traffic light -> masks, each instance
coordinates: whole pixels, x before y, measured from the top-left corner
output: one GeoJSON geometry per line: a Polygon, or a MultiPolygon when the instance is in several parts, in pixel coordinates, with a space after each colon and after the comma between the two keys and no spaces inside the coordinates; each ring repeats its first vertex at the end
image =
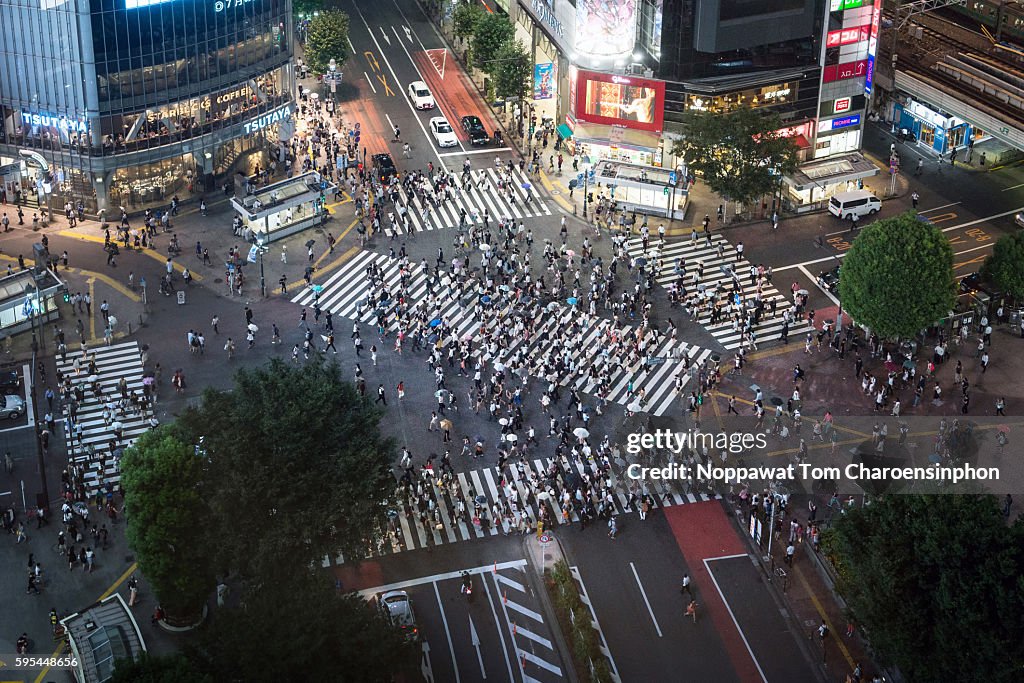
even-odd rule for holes
{"type": "Polygon", "coordinates": [[[70,291],[66,290],[63,293],[63,300],[65,303],[69,303],[71,301],[71,297],[69,292],[70,291]]]}

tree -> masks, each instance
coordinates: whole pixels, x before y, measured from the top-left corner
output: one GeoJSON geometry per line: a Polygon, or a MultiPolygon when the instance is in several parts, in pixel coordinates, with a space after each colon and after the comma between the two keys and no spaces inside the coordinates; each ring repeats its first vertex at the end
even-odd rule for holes
{"type": "Polygon", "coordinates": [[[839,290],[844,309],[859,323],[865,325],[882,338],[910,337],[948,315],[955,305],[956,287],[953,276],[953,251],[949,242],[936,226],[918,220],[913,211],[890,218],[879,220],[867,226],[854,241],[843,262],[840,272],[839,290]]]}
{"type": "Polygon", "coordinates": [[[1001,290],[1019,300],[1024,299],[1024,231],[1018,231],[998,239],[993,249],[993,253],[986,259],[981,272],[984,278],[992,282],[1001,290]]]}
{"type": "Polygon", "coordinates": [[[170,427],[162,426],[142,435],[131,448],[127,449],[121,461],[122,480],[131,514],[127,515],[127,539],[136,556],[140,571],[146,577],[171,623],[189,624],[197,622],[215,581],[203,532],[210,516],[204,496],[204,468],[202,460],[195,455],[194,449],[170,427]]]}
{"type": "Polygon", "coordinates": [[[514,27],[507,17],[496,14],[484,14],[476,24],[471,43],[473,63],[476,67],[489,74],[493,74],[497,65],[496,60],[499,52],[504,43],[512,40],[514,36],[514,27]]]}
{"type": "Polygon", "coordinates": [[[324,0],[293,0],[293,14],[297,16],[303,16],[309,18],[313,17],[314,12],[324,11],[324,0]]]}
{"type": "Polygon", "coordinates": [[[187,409],[178,420],[179,428],[203,443],[212,491],[208,524],[217,532],[218,565],[265,581],[290,580],[291,575],[340,552],[356,562],[364,556],[376,520],[384,519],[384,502],[395,485],[390,466],[394,445],[381,437],[378,426],[381,413],[342,378],[337,363],[311,362],[298,367],[275,359],[263,368],[239,370],[232,392],[205,391],[200,407],[187,409]]]}
{"type": "Polygon", "coordinates": [[[496,55],[494,66],[495,94],[500,99],[515,97],[521,98],[525,96],[532,76],[533,65],[531,57],[520,40],[510,40],[502,44],[496,55]]]}
{"type": "Polygon", "coordinates": [[[349,56],[348,42],[349,26],[349,16],[343,12],[331,9],[322,11],[310,21],[305,46],[305,59],[311,71],[316,74],[322,74],[328,71],[330,60],[334,59],[339,70],[349,56]]]}
{"type": "Polygon", "coordinates": [[[154,656],[144,652],[137,660],[124,659],[116,662],[113,675],[109,683],[180,683],[185,680],[191,683],[214,683],[215,679],[207,674],[197,671],[190,660],[179,654],[171,656],[154,656]]]}
{"type": "Polygon", "coordinates": [[[839,575],[838,587],[857,621],[869,632],[873,646],[899,667],[908,681],[968,680],[1000,683],[1020,680],[1020,663],[1024,661],[1024,522],[1020,518],[1008,529],[994,496],[944,495],[940,496],[892,495],[838,517],[833,529],[824,535],[823,550],[834,559],[839,575]]]}
{"type": "Polygon", "coordinates": [[[742,107],[727,113],[688,111],[683,116],[685,137],[674,144],[673,153],[684,158],[692,171],[701,175],[705,183],[715,192],[730,200],[748,205],[778,189],[781,175],[793,171],[797,164],[797,147],[793,140],[777,133],[784,125],[777,115],[742,107]]]}
{"type": "Polygon", "coordinates": [[[459,39],[467,40],[473,35],[479,22],[486,13],[481,6],[474,2],[459,2],[454,11],[453,16],[454,33],[459,39]]]}
{"type": "Polygon", "coordinates": [[[219,680],[246,681],[296,680],[297,671],[304,681],[372,682],[393,680],[394,674],[415,664],[415,645],[409,642],[364,600],[355,595],[347,596],[338,593],[327,573],[307,569],[282,582],[253,585],[246,593],[243,607],[218,609],[216,617],[200,634],[195,648],[189,652],[199,668],[219,680]],[[274,656],[266,656],[269,648],[274,656]]]}

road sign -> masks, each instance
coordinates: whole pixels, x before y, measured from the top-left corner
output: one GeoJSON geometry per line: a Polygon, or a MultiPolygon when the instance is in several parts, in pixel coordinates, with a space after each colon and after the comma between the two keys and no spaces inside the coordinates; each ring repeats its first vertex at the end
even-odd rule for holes
{"type": "Polygon", "coordinates": [[[578,173],[576,179],[578,183],[582,183],[584,180],[584,174],[581,172],[582,173],[578,173]]]}
{"type": "Polygon", "coordinates": [[[588,174],[588,179],[590,182],[594,182],[595,180],[596,175],[595,170],[590,170],[588,174]]]}
{"type": "Polygon", "coordinates": [[[177,305],[184,305],[186,302],[186,295],[184,290],[178,290],[176,294],[177,296],[177,305]]]}
{"type": "Polygon", "coordinates": [[[553,538],[551,534],[547,532],[543,532],[538,538],[538,542],[543,549],[549,546],[553,540],[553,538]]]}
{"type": "Polygon", "coordinates": [[[669,173],[669,184],[674,185],[677,183],[677,175],[674,171],[669,173]]]}

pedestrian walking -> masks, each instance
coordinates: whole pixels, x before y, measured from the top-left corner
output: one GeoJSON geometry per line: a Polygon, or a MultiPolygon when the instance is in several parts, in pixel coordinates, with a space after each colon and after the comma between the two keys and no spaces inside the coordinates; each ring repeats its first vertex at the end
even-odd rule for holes
{"type": "Polygon", "coordinates": [[[379,384],[377,392],[377,399],[374,403],[381,402],[387,407],[387,403],[385,393],[385,389],[383,384],[379,384]]]}
{"type": "Polygon", "coordinates": [[[691,579],[688,574],[684,574],[682,579],[682,583],[680,592],[688,595],[692,601],[693,595],[691,585],[691,579]]]}
{"type": "Polygon", "coordinates": [[[127,585],[129,592],[129,598],[128,603],[129,607],[133,607],[137,601],[138,597],[138,579],[133,575],[128,581],[127,585]]]}
{"type": "Polygon", "coordinates": [[[694,624],[696,623],[697,617],[697,604],[695,600],[691,600],[688,604],[686,609],[685,616],[692,618],[694,624]]]}

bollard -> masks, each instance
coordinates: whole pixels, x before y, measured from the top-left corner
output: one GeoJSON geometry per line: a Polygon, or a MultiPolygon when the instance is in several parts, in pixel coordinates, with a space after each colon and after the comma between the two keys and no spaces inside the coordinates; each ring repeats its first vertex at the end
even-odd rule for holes
{"type": "Polygon", "coordinates": [[[131,337],[132,331],[132,325],[130,321],[128,321],[127,326],[127,335],[131,337]]]}

